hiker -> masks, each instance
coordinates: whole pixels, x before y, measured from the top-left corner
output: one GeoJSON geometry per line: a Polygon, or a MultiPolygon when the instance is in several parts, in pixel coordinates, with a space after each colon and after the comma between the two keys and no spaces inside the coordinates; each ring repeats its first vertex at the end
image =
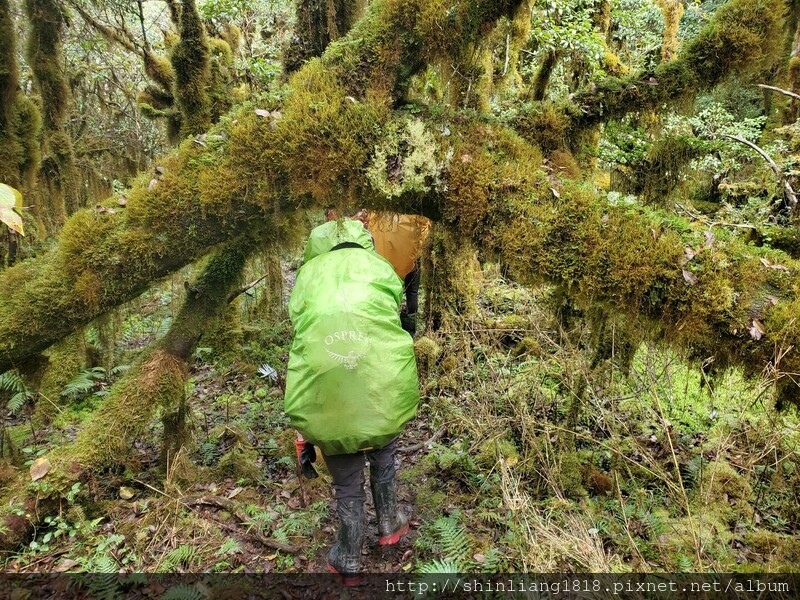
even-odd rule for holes
{"type": "Polygon", "coordinates": [[[402,295],[402,283],[389,262],[374,251],[371,236],[360,221],[352,219],[330,220],[311,231],[288,306],[294,334],[287,372],[284,406],[292,425],[307,442],[297,442],[300,464],[313,462],[316,457],[315,446],[320,449],[333,481],[339,524],[336,541],[328,555],[328,570],[341,576],[344,585],[357,585],[364,531],[364,469],[368,460],[370,467],[370,482],[377,518],[380,545],[396,544],[409,530],[407,519],[398,509],[395,464],[395,440],[418,409],[419,392],[412,338],[401,328],[398,312],[402,295]]]}
{"type": "Polygon", "coordinates": [[[376,251],[389,260],[404,284],[405,304],[400,315],[402,327],[413,337],[416,332],[416,315],[418,311],[418,294],[420,283],[420,255],[430,232],[430,222],[427,218],[417,215],[389,213],[369,213],[364,223],[372,235],[376,251]]]}

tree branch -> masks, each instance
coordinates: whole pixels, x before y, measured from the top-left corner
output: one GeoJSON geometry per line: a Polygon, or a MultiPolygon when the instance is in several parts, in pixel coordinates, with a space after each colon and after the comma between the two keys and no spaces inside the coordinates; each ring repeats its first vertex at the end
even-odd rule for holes
{"type": "Polygon", "coordinates": [[[788,205],[793,209],[797,206],[797,197],[785,174],[769,155],[761,148],[752,142],[738,135],[721,134],[722,137],[732,140],[747,146],[757,152],[770,166],[778,178],[779,183],[783,184],[785,199],[788,205]]]}
{"type": "Polygon", "coordinates": [[[795,93],[778,87],[762,84],[758,84],[758,87],[775,92],[800,100],[800,95],[795,93]]]}

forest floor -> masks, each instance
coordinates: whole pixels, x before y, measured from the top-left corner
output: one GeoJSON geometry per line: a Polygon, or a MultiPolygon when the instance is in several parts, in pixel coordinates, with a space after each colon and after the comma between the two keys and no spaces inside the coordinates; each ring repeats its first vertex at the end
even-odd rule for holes
{"type": "MultiPolygon", "coordinates": [[[[554,319],[550,290],[528,290],[503,279],[496,269],[486,269],[477,313],[459,327],[416,338],[422,400],[419,413],[399,440],[400,501],[411,518],[412,532],[397,547],[379,548],[370,494],[363,572],[404,573],[418,577],[437,572],[792,572],[800,562],[800,423],[794,411],[777,412],[769,402],[770,381],[745,381],[733,370],[706,382],[697,368],[656,346],[641,343],[621,366],[618,354],[599,360],[588,314],[569,330],[554,319]]],[[[330,480],[321,460],[316,463],[321,477],[311,480],[297,478],[292,431],[282,410],[282,382],[292,333],[284,312],[253,316],[258,294],[243,305],[241,323],[217,348],[214,339],[200,341],[188,388],[195,439],[166,473],[159,463],[161,425],[154,420],[149,437],[139,440],[126,467],[78,484],[57,513],[40,524],[28,546],[1,559],[4,572],[321,573],[336,527],[330,480]]],[[[93,379],[83,372],[85,386],[64,400],[56,420],[41,426],[30,411],[7,417],[5,425],[28,465],[38,456],[67,442],[102,397],[112,378],[104,369],[93,379]]],[[[154,291],[119,315],[118,357],[128,356],[163,330],[177,299],[154,291]]],[[[605,330],[622,329],[623,323],[606,318],[605,330]]],[[[621,336],[611,346],[624,347],[621,336]]]]}

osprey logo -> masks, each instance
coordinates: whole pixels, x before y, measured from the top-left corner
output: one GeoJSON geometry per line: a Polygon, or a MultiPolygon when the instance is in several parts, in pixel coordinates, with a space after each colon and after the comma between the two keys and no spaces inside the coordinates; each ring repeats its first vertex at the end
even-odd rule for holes
{"type": "Polygon", "coordinates": [[[369,349],[370,343],[369,337],[361,331],[351,330],[336,331],[324,338],[325,349],[328,356],[349,370],[355,369],[358,365],[358,363],[367,353],[369,349]]]}

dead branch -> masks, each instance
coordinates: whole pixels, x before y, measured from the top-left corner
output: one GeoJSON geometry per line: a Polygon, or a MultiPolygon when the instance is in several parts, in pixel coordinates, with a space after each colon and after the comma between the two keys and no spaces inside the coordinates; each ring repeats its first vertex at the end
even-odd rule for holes
{"type": "Polygon", "coordinates": [[[427,440],[423,442],[416,444],[399,448],[398,447],[397,452],[402,453],[409,453],[417,451],[433,443],[445,432],[446,428],[447,427],[443,426],[438,430],[427,440]]]}
{"type": "Polygon", "coordinates": [[[800,95],[796,93],[780,88],[773,86],[762,84],[758,84],[758,87],[768,90],[777,92],[793,98],[800,100],[800,95]]]}
{"type": "MultiPolygon", "coordinates": [[[[181,498],[180,502],[184,505],[191,508],[199,506],[214,506],[225,510],[233,515],[242,523],[247,523],[250,519],[244,512],[238,509],[233,501],[219,496],[198,496],[196,497],[187,497],[181,498]]],[[[297,554],[301,551],[298,547],[288,544],[283,543],[267,537],[254,529],[249,529],[248,534],[254,537],[265,546],[291,554],[297,554]]]]}
{"type": "Polygon", "coordinates": [[[721,134],[722,137],[738,142],[747,146],[757,152],[770,166],[778,178],[779,182],[783,184],[785,197],[788,205],[794,210],[797,205],[797,199],[794,191],[787,179],[785,174],[775,162],[765,151],[755,144],[744,138],[737,135],[721,134]]]}
{"type": "Polygon", "coordinates": [[[230,304],[234,300],[240,295],[248,291],[254,287],[269,276],[266,274],[254,281],[245,285],[239,289],[235,290],[229,295],[227,299],[227,303],[230,304]]]}

